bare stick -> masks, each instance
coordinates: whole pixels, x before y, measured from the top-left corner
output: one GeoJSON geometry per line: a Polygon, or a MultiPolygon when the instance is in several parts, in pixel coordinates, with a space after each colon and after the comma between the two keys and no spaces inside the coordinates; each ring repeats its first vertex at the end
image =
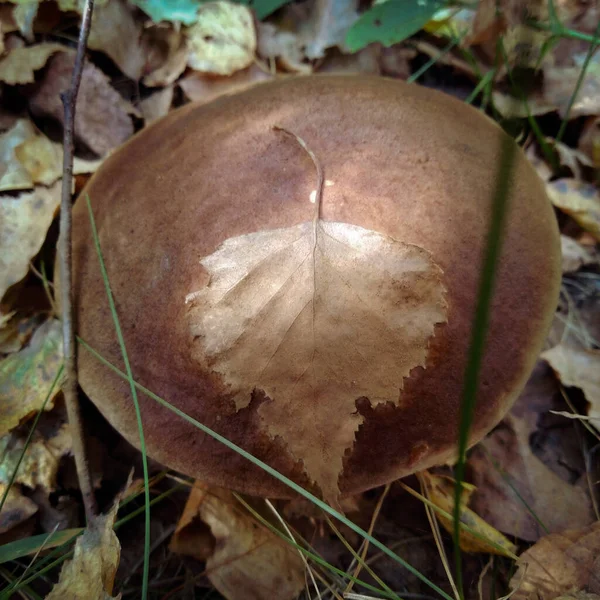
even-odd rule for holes
{"type": "Polygon", "coordinates": [[[84,7],[70,88],[61,95],[64,111],[64,148],[60,227],[59,252],[62,296],[61,300],[62,308],[63,337],[65,370],[65,381],[63,387],[72,439],[72,444],[79,484],[81,489],[86,516],[88,522],[98,513],[87,461],[77,391],[76,343],[73,319],[72,286],[72,229],[71,194],[73,173],[74,131],[76,101],[80,85],[85,57],[85,53],[91,22],[94,0],[86,0],[84,7]]]}

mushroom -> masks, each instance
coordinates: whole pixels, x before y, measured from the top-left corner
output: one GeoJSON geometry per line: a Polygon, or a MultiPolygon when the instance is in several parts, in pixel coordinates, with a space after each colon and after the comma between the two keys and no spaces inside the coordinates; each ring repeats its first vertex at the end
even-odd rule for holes
{"type": "MultiPolygon", "coordinates": [[[[341,495],[359,492],[454,458],[465,365],[504,131],[481,112],[437,91],[379,77],[326,75],[291,78],[262,84],[204,105],[188,104],[141,131],[104,162],[74,206],[74,289],[79,335],[113,364],[123,364],[101,277],[84,197],[89,196],[135,380],[300,484],[333,502],[341,495]]],[[[557,224],[543,184],[518,148],[470,444],[476,443],[500,421],[522,389],[540,350],[556,305],[560,279],[560,243],[557,224]]],[[[285,497],[291,493],[282,483],[149,398],[140,398],[148,455],[174,469],[212,484],[260,496],[285,497]]],[[[138,443],[137,422],[127,383],[83,349],[78,358],[80,385],[111,424],[134,445],[138,443]]]]}

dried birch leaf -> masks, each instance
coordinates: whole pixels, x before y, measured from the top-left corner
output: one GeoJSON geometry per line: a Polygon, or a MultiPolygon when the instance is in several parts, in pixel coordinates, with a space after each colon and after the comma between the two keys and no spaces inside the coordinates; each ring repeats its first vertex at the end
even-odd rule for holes
{"type": "Polygon", "coordinates": [[[192,69],[206,73],[222,75],[230,75],[237,71],[248,67],[254,60],[257,44],[257,39],[253,14],[248,7],[224,1],[205,3],[200,6],[198,22],[186,30],[189,51],[188,58],[188,64],[192,69]]]}
{"type": "Polygon", "coordinates": [[[68,50],[65,46],[54,43],[44,43],[33,46],[13,49],[0,62],[0,80],[10,85],[23,84],[34,82],[36,71],[44,67],[50,56],[57,52],[68,50]]]}
{"type": "Polygon", "coordinates": [[[0,195],[0,299],[4,296],[9,287],[18,282],[28,273],[30,260],[38,253],[46,237],[49,228],[60,203],[60,182],[55,184],[51,188],[37,187],[31,192],[25,192],[15,197],[7,195],[0,195]]]}
{"type": "Polygon", "coordinates": [[[366,396],[373,405],[389,402],[400,405],[403,380],[416,367],[426,365],[429,341],[437,324],[445,321],[444,288],[441,281],[442,273],[426,250],[351,224],[316,220],[287,228],[253,233],[227,239],[213,254],[200,261],[211,277],[208,286],[190,295],[192,332],[198,344],[198,355],[227,382],[238,409],[248,406],[253,390],[263,390],[269,400],[258,409],[266,432],[273,437],[280,436],[295,459],[303,461],[306,473],[320,488],[325,498],[335,503],[339,493],[337,484],[345,453],[351,448],[362,419],[356,410],[356,400],[366,396]]]}
{"type": "MultiPolygon", "coordinates": [[[[65,563],[61,571],[59,580],[45,600],[111,600],[115,576],[120,558],[120,545],[113,528],[118,508],[118,501],[114,506],[108,514],[94,517],[89,523],[84,533],[76,542],[73,559],[65,563]]],[[[120,594],[115,598],[121,598],[120,594]]]]}

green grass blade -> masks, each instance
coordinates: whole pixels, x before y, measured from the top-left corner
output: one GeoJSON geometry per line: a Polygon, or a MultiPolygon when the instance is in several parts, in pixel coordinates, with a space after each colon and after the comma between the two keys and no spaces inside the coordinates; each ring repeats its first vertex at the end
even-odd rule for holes
{"type": "Polygon", "coordinates": [[[149,478],[145,441],[141,413],[136,388],[134,384],[133,376],[118,316],[101,249],[97,230],[89,196],[86,194],[86,200],[94,243],[111,312],[129,383],[135,408],[141,450],[145,491],[145,530],[142,599],[146,600],[148,593],[150,546],[150,501],[149,478]]]}

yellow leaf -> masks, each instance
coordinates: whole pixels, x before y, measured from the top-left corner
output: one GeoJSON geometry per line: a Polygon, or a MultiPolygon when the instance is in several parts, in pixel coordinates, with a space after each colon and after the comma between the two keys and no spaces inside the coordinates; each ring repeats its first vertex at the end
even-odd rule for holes
{"type": "Polygon", "coordinates": [[[203,72],[224,75],[230,75],[237,71],[248,67],[254,61],[257,44],[257,39],[253,14],[249,7],[224,1],[201,4],[198,13],[198,22],[194,25],[185,30],[188,44],[188,64],[192,69],[203,72]]]}
{"type": "MultiPolygon", "coordinates": [[[[24,419],[39,410],[50,389],[62,362],[62,336],[59,321],[49,320],[36,331],[27,347],[19,352],[11,355],[0,362],[0,435],[7,433],[24,419]]],[[[49,410],[52,406],[52,400],[45,406],[49,410]]],[[[59,391],[56,387],[54,393],[59,391]]]]}
{"type": "MultiPolygon", "coordinates": [[[[117,501],[109,513],[95,517],[89,523],[83,535],[78,538],[75,547],[73,559],[65,563],[61,571],[59,580],[45,600],[113,600],[112,592],[114,581],[120,558],[120,545],[118,539],[113,530],[114,523],[118,509],[117,501]]],[[[121,598],[120,594],[114,598],[121,598]]]]}
{"type": "Polygon", "coordinates": [[[218,488],[209,487],[197,480],[192,489],[170,547],[175,552],[191,555],[201,560],[206,560],[207,575],[213,585],[228,600],[273,600],[291,600],[296,598],[305,585],[304,566],[297,549],[288,544],[255,520],[252,516],[235,498],[231,492],[218,488]],[[204,524],[198,527],[198,516],[204,524]]]}
{"type": "Polygon", "coordinates": [[[355,225],[317,220],[282,229],[261,231],[227,239],[215,252],[199,261],[211,277],[208,285],[188,295],[190,325],[197,344],[197,360],[210,362],[212,369],[222,375],[239,410],[247,406],[254,390],[262,390],[269,399],[258,410],[264,430],[272,437],[280,436],[328,501],[336,502],[339,495],[338,480],[346,451],[352,447],[362,418],[356,410],[355,398],[368,397],[373,405],[388,402],[401,405],[403,380],[415,367],[426,365],[429,343],[437,324],[446,320],[442,273],[427,251],[355,225]],[[306,414],[315,415],[307,421],[306,414]]]}
{"type": "MultiPolygon", "coordinates": [[[[513,557],[517,548],[502,534],[486,522],[467,506],[471,495],[476,490],[475,486],[463,482],[463,491],[461,499],[460,522],[493,543],[489,543],[462,528],[460,534],[460,546],[463,551],[474,553],[478,552],[513,557]]],[[[437,475],[425,471],[420,474],[420,478],[424,485],[429,500],[448,514],[453,515],[454,507],[455,481],[449,477],[437,475]]],[[[453,521],[436,512],[436,516],[441,525],[451,534],[454,530],[453,521]]]]}
{"type": "Polygon", "coordinates": [[[593,185],[573,179],[560,179],[546,184],[547,192],[554,206],[571,216],[580,226],[593,235],[596,239],[600,241],[600,195],[593,185]]]}

